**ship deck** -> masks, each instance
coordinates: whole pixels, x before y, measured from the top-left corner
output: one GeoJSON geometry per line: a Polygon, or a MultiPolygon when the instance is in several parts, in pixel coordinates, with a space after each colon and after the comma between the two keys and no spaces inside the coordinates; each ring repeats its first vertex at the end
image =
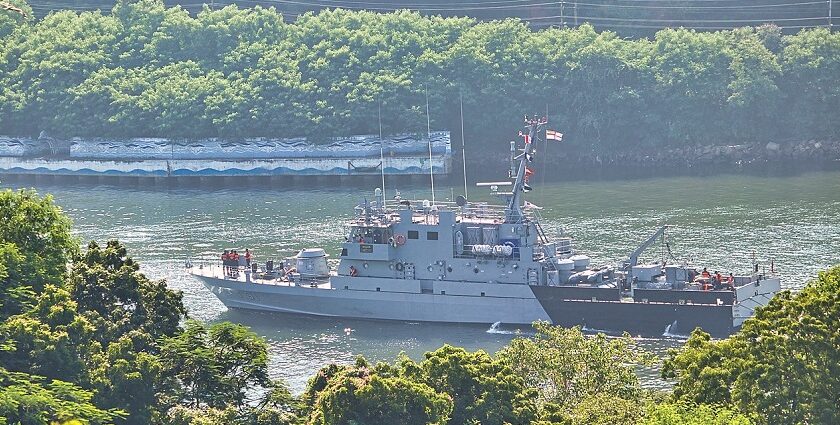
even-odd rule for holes
{"type": "Polygon", "coordinates": [[[274,277],[266,277],[270,276],[263,273],[252,273],[240,267],[235,275],[225,274],[223,266],[215,265],[201,265],[190,268],[189,273],[194,276],[234,282],[278,286],[299,286],[323,289],[332,289],[330,281],[315,283],[311,283],[307,281],[301,282],[294,282],[281,278],[279,274],[274,277]]]}

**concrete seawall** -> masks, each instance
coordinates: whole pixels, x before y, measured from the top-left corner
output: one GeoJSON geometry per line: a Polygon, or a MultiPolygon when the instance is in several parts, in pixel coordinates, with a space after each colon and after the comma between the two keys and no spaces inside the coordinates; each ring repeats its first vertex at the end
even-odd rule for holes
{"type": "Polygon", "coordinates": [[[449,132],[431,132],[430,137],[413,135],[390,136],[381,140],[374,136],[353,136],[318,144],[308,142],[304,139],[249,139],[240,141],[206,140],[130,139],[129,140],[77,139],[68,140],[13,138],[0,135],[0,174],[10,175],[182,178],[201,177],[343,176],[388,175],[411,175],[448,174],[451,168],[452,156],[449,132]]]}

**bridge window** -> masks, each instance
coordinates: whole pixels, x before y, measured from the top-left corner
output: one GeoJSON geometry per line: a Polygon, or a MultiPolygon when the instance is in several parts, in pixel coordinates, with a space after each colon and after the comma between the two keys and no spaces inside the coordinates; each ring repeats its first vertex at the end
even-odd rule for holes
{"type": "Polygon", "coordinates": [[[438,232],[427,232],[427,240],[438,240],[438,232]]]}
{"type": "Polygon", "coordinates": [[[409,230],[407,234],[407,238],[410,239],[419,239],[419,232],[415,230],[409,230]]]}

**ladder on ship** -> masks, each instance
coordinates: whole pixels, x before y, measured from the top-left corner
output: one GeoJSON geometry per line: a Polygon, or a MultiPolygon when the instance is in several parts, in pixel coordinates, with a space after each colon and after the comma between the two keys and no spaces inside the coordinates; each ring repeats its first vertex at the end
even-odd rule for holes
{"type": "Polygon", "coordinates": [[[540,242],[544,244],[549,242],[549,241],[541,225],[542,217],[538,210],[533,210],[533,218],[531,221],[535,224],[540,242]]]}

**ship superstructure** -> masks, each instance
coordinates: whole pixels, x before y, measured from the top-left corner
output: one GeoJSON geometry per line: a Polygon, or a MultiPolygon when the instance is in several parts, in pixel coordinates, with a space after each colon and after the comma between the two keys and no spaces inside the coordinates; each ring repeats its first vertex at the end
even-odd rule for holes
{"type": "Polygon", "coordinates": [[[777,276],[758,274],[758,267],[751,267],[752,274],[721,279],[684,264],[637,264],[640,253],[664,236],[667,226],[662,226],[620,265],[593,267],[588,257],[574,251],[571,238],[563,236],[552,238],[542,230],[538,210],[522,198],[530,189],[528,181],[537,147],[546,142],[546,119],[526,117],[521,148],[511,141],[509,178],[496,182],[480,183],[501,199],[500,204],[473,202],[459,196],[455,202],[395,199],[387,200],[381,191],[357,206],[341,248],[337,269],[329,269],[325,251],[318,248],[304,249],[278,266],[192,267],[191,272],[229,307],[328,316],[415,321],[528,324],[541,319],[560,325],[652,335],[665,331],[686,333],[698,326],[719,337],[730,333],[781,289],[777,276]]]}

